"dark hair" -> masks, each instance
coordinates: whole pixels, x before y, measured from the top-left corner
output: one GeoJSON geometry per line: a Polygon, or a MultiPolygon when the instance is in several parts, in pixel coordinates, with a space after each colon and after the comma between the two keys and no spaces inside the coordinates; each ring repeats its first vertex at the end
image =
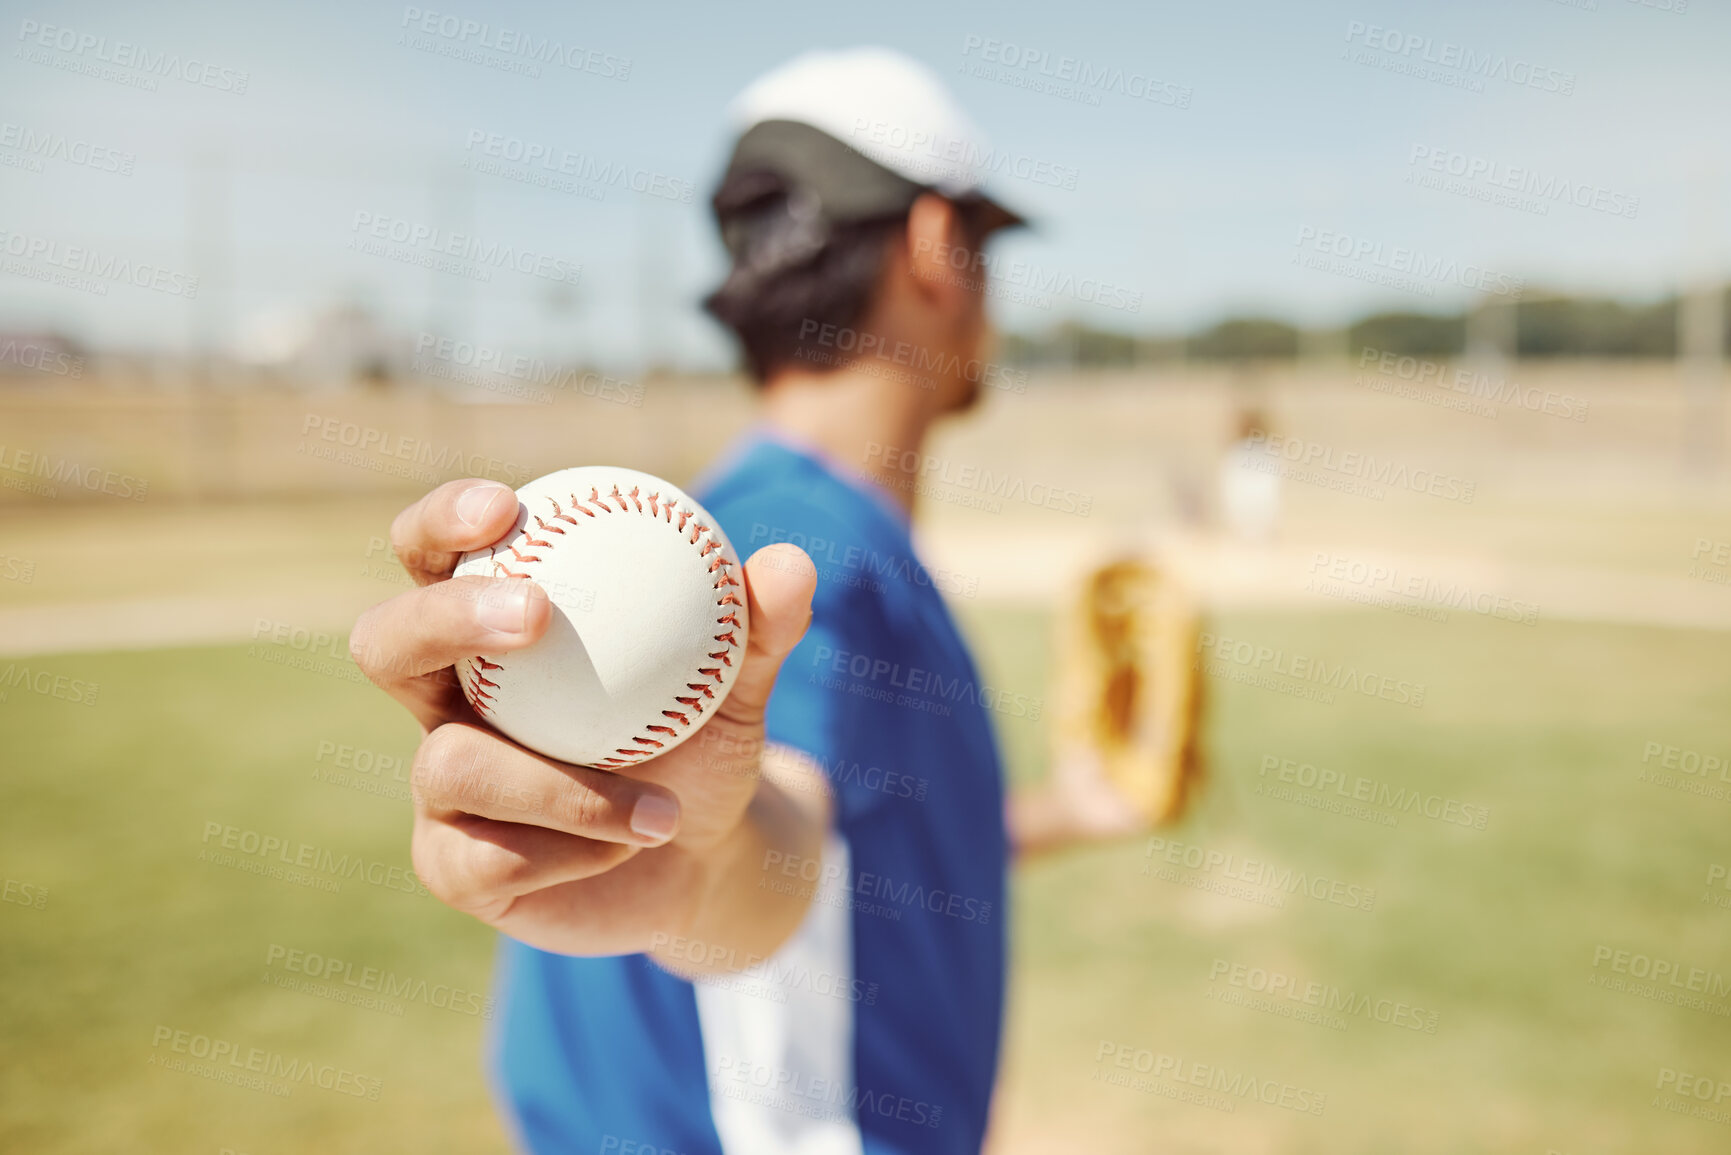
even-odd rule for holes
{"type": "Polygon", "coordinates": [[[838,352],[834,329],[854,327],[868,311],[883,274],[887,252],[895,236],[905,228],[906,212],[843,225],[827,222],[814,198],[769,171],[731,172],[712,201],[733,264],[724,283],[704,300],[706,310],[738,336],[748,369],[760,385],[777,370],[795,361],[820,369],[838,367],[849,359],[838,352]]]}

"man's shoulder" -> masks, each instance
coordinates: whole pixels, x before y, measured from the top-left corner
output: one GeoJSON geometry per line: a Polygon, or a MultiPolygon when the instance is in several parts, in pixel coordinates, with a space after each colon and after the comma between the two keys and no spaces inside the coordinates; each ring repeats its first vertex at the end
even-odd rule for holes
{"type": "Polygon", "coordinates": [[[768,544],[789,543],[803,550],[815,566],[818,579],[814,602],[814,626],[874,637],[908,615],[907,605],[925,576],[905,532],[887,511],[875,507],[872,498],[804,455],[771,443],[740,454],[699,495],[744,560],[768,544]]]}
{"type": "Polygon", "coordinates": [[[772,443],[758,443],[736,457],[704,486],[699,496],[744,557],[765,545],[789,541],[816,556],[840,551],[893,548],[897,536],[882,512],[872,508],[871,499],[808,457],[772,443]]]}

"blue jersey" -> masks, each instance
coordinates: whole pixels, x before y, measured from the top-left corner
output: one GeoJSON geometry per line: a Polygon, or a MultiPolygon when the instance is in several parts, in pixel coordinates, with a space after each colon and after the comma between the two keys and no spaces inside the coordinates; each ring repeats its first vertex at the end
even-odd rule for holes
{"type": "Polygon", "coordinates": [[[834,823],[821,859],[775,861],[766,884],[811,897],[805,921],[774,958],[734,961],[744,969],[693,984],[670,975],[643,955],[574,959],[502,939],[497,1022],[491,1062],[496,1092],[522,1146],[540,1155],[570,1152],[622,1155],[974,1155],[982,1142],[996,1069],[1004,991],[1006,842],[1000,765],[977,672],[931,574],[915,558],[903,516],[864,482],[850,481],[811,455],[758,435],[745,441],[699,495],[743,557],[772,542],[791,541],[809,552],[819,572],[812,627],[783,667],[768,709],[768,738],[808,754],[826,773],[835,797],[834,823]]]}

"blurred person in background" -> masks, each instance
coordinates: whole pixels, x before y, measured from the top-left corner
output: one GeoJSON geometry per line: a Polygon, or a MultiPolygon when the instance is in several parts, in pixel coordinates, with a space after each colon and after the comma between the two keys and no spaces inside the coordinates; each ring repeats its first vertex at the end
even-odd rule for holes
{"type": "Polygon", "coordinates": [[[1224,520],[1229,531],[1240,540],[1259,543],[1271,541],[1275,535],[1281,511],[1281,458],[1269,446],[1268,421],[1256,408],[1245,408],[1237,415],[1235,439],[1223,456],[1219,470],[1220,499],[1224,520]]]}
{"type": "Polygon", "coordinates": [[[423,587],[368,611],[353,632],[356,660],[428,729],[416,762],[415,868],[436,896],[502,931],[491,1071],[517,1141],[534,1152],[645,1150],[703,1154],[978,1152],[984,1141],[998,1060],[1006,972],[1005,871],[1013,853],[1132,833],[1144,823],[1097,771],[1070,766],[1037,793],[1008,795],[975,664],[908,531],[931,426],[976,404],[988,360],[985,243],[1022,220],[982,191],[980,135],[927,69],[883,49],[804,55],[752,84],[733,106],[739,135],[712,204],[732,266],[706,308],[736,334],[761,396],[761,422],[714,466],[696,494],[747,554],[750,648],[729,699],[697,736],[666,755],[615,774],[550,762],[489,731],[468,707],[447,668],[460,655],[527,647],[546,630],[552,607],[532,582],[449,578],[456,556],[499,539],[516,517],[514,494],[492,481],[452,482],[400,515],[392,541],[423,587]]]}

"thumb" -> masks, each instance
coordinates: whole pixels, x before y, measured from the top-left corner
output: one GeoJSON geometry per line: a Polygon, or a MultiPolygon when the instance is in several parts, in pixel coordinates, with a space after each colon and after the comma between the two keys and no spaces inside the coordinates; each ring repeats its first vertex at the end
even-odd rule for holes
{"type": "Polygon", "coordinates": [[[811,621],[811,605],[817,582],[816,568],[802,549],[790,544],[773,544],[760,549],[744,565],[748,607],[748,645],[733,687],[717,716],[737,725],[760,726],[781,664],[805,633],[811,621]]]}

